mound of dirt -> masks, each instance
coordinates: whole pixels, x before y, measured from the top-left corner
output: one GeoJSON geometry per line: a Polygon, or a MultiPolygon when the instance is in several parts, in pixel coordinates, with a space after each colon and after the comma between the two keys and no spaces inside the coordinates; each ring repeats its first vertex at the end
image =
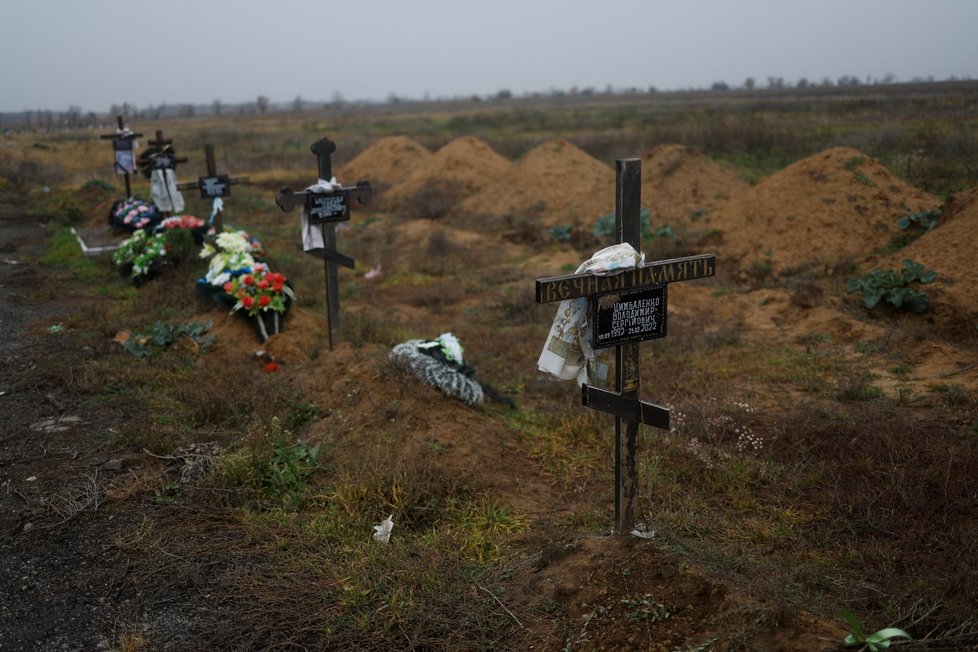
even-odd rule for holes
{"type": "Polygon", "coordinates": [[[538,146],[523,156],[502,183],[488,188],[463,202],[463,210],[472,213],[499,216],[509,214],[530,214],[547,226],[566,225],[589,230],[600,215],[614,210],[614,189],[615,175],[613,170],[566,140],[556,140],[538,146]]]}
{"type": "MultiPolygon", "coordinates": [[[[271,335],[263,345],[252,321],[238,314],[230,314],[224,310],[215,310],[207,317],[213,321],[209,334],[215,336],[214,353],[229,358],[255,357],[256,363],[263,364],[272,360],[284,364],[298,364],[307,362],[326,346],[328,335],[328,323],[325,316],[300,307],[293,307],[283,321],[278,335],[271,335]],[[263,355],[257,355],[259,351],[263,351],[263,355]]],[[[266,328],[270,327],[270,318],[266,318],[266,328]]]]}
{"type": "Polygon", "coordinates": [[[802,612],[786,617],[774,606],[744,595],[729,585],[716,583],[655,542],[628,536],[584,538],[570,543],[553,545],[543,550],[532,566],[522,571],[519,594],[509,597],[519,603],[557,610],[566,617],[566,649],[625,650],[683,650],[728,649],[724,644],[713,646],[735,630],[739,632],[745,649],[824,651],[846,635],[842,628],[802,612]]]}
{"type": "Polygon", "coordinates": [[[402,180],[388,190],[387,199],[392,206],[399,209],[410,203],[424,204],[427,197],[435,194],[437,188],[449,192],[460,201],[490,187],[498,186],[501,181],[507,178],[513,164],[495,152],[488,144],[474,137],[463,137],[452,141],[414,166],[402,180]]]}
{"type": "Polygon", "coordinates": [[[338,179],[347,185],[352,185],[359,180],[368,180],[377,187],[390,187],[400,182],[417,167],[423,166],[432,155],[428,149],[407,136],[393,136],[380,139],[363,151],[341,168],[338,179]]]}
{"type": "Polygon", "coordinates": [[[938,199],[914,188],[897,177],[878,162],[851,148],[839,147],[827,150],[800,161],[769,177],[720,207],[712,221],[713,225],[722,230],[724,241],[718,253],[739,260],[742,267],[762,265],[777,271],[813,263],[833,265],[843,261],[865,262],[897,232],[896,221],[909,213],[933,209],[940,205],[938,199]]]}
{"type": "Polygon", "coordinates": [[[941,214],[939,225],[904,248],[880,262],[879,267],[901,269],[903,259],[911,259],[938,273],[938,278],[924,289],[941,323],[950,326],[959,325],[964,326],[978,318],[978,269],[974,264],[975,243],[978,232],[978,188],[951,196],[941,214]]]}
{"type": "Polygon", "coordinates": [[[653,148],[642,157],[642,204],[652,211],[653,227],[661,224],[678,225],[687,225],[702,218],[706,224],[710,215],[723,203],[745,192],[751,186],[730,169],[711,160],[705,155],[678,144],[664,144],[653,148]]]}

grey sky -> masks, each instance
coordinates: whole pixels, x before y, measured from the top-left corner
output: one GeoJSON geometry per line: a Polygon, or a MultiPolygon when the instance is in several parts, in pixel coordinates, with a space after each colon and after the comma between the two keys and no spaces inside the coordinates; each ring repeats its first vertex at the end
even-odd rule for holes
{"type": "Polygon", "coordinates": [[[903,81],[915,77],[978,77],[978,0],[558,0],[376,0],[369,2],[235,0],[231,2],[198,0],[3,0],[0,12],[0,112],[42,108],[62,111],[70,105],[105,112],[113,104],[243,102],[264,94],[276,102],[331,99],[336,91],[346,99],[382,100],[392,94],[413,98],[489,94],[505,88],[515,93],[605,86],[671,89],[706,86],[721,80],[736,86],[752,75],[762,86],[770,75],[788,80],[895,75],[903,81]]]}

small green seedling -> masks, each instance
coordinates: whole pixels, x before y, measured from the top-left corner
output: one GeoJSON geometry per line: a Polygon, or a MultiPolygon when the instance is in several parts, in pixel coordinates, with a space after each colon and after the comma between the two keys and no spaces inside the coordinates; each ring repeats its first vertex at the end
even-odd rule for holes
{"type": "Polygon", "coordinates": [[[889,648],[891,640],[897,638],[913,639],[908,633],[898,628],[885,628],[871,634],[867,635],[860,619],[851,610],[843,610],[843,616],[849,623],[853,631],[844,640],[844,644],[849,647],[859,646],[868,648],[872,652],[889,648]]]}

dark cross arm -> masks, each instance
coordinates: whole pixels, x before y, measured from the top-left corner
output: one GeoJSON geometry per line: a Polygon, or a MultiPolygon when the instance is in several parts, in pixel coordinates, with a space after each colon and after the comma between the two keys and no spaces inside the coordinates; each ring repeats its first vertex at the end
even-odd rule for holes
{"type": "MultiPolygon", "coordinates": [[[[195,189],[200,187],[200,180],[195,181],[179,182],[176,186],[177,188],[182,190],[187,189],[195,189]]],[[[244,184],[249,183],[249,176],[234,176],[232,177],[227,177],[228,183],[231,185],[244,184]]]]}
{"type": "Polygon", "coordinates": [[[607,291],[622,290],[709,277],[715,276],[716,258],[713,253],[648,263],[634,270],[626,270],[614,275],[576,274],[541,278],[536,280],[536,303],[546,303],[584,297],[607,291]]]}
{"type": "MultiPolygon", "coordinates": [[[[297,206],[305,204],[309,196],[329,193],[319,193],[311,191],[295,191],[289,187],[284,187],[277,195],[275,201],[282,211],[286,212],[290,212],[297,206]]],[[[332,192],[342,193],[346,195],[347,199],[355,198],[362,204],[366,204],[370,201],[373,191],[372,187],[368,181],[359,181],[355,187],[342,187],[332,192]]]]}
{"type": "Polygon", "coordinates": [[[306,253],[330,262],[333,262],[351,269],[355,269],[355,260],[334,250],[323,248],[306,249],[306,253]]]}
{"type": "Polygon", "coordinates": [[[670,413],[668,409],[654,404],[621,396],[621,395],[584,384],[582,388],[582,404],[586,407],[610,413],[627,421],[638,422],[654,427],[666,430],[670,430],[670,413]]]}

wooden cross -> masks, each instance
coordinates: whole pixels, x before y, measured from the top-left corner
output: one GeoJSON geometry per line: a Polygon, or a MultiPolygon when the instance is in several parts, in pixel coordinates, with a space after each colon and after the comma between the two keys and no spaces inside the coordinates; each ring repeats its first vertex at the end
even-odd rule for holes
{"type": "MultiPolygon", "coordinates": [[[[207,173],[207,177],[198,177],[198,181],[177,183],[176,187],[181,190],[199,188],[202,199],[211,199],[230,196],[231,191],[229,186],[249,182],[248,176],[236,176],[218,175],[217,172],[213,145],[205,143],[205,158],[207,173]]],[[[223,231],[222,210],[216,210],[214,216],[214,226],[215,232],[219,233],[223,231]]]]}
{"type": "Polygon", "coordinates": [[[115,168],[116,174],[124,175],[127,200],[132,197],[130,177],[135,171],[135,157],[133,153],[135,138],[142,136],[144,134],[132,132],[124,133],[123,115],[117,115],[117,122],[118,128],[117,133],[101,135],[100,139],[112,139],[115,155],[115,168]]]}
{"type": "MultiPolygon", "coordinates": [[[[359,181],[355,187],[341,187],[330,192],[296,191],[289,187],[283,188],[276,197],[276,204],[285,212],[291,211],[298,205],[305,206],[310,224],[319,223],[324,246],[307,250],[307,253],[324,259],[326,282],[326,299],[329,329],[329,347],[331,351],[339,333],[339,310],[338,265],[342,265],[351,269],[355,267],[355,260],[336,251],[335,223],[350,219],[350,199],[355,198],[362,204],[367,204],[372,194],[372,187],[368,181],[359,181]]],[[[311,152],[317,156],[319,181],[328,182],[333,179],[331,155],[336,149],[335,143],[327,138],[322,138],[311,145],[311,152]]]]}
{"type": "MultiPolygon", "coordinates": [[[[637,492],[636,453],[639,423],[662,429],[669,430],[669,410],[640,400],[639,341],[666,336],[667,290],[669,283],[715,276],[715,255],[706,254],[642,264],[637,268],[606,276],[585,273],[536,279],[536,302],[545,303],[587,297],[590,301],[589,316],[594,350],[615,346],[616,372],[615,393],[584,384],[582,388],[582,402],[584,406],[614,414],[616,418],[615,443],[615,527],[617,532],[630,531],[634,526],[633,500],[637,492]],[[622,437],[623,431],[625,435],[624,451],[622,437]]],[[[616,163],[616,231],[618,243],[628,243],[639,252],[641,244],[640,195],[641,175],[641,159],[624,159],[616,163]]]]}

